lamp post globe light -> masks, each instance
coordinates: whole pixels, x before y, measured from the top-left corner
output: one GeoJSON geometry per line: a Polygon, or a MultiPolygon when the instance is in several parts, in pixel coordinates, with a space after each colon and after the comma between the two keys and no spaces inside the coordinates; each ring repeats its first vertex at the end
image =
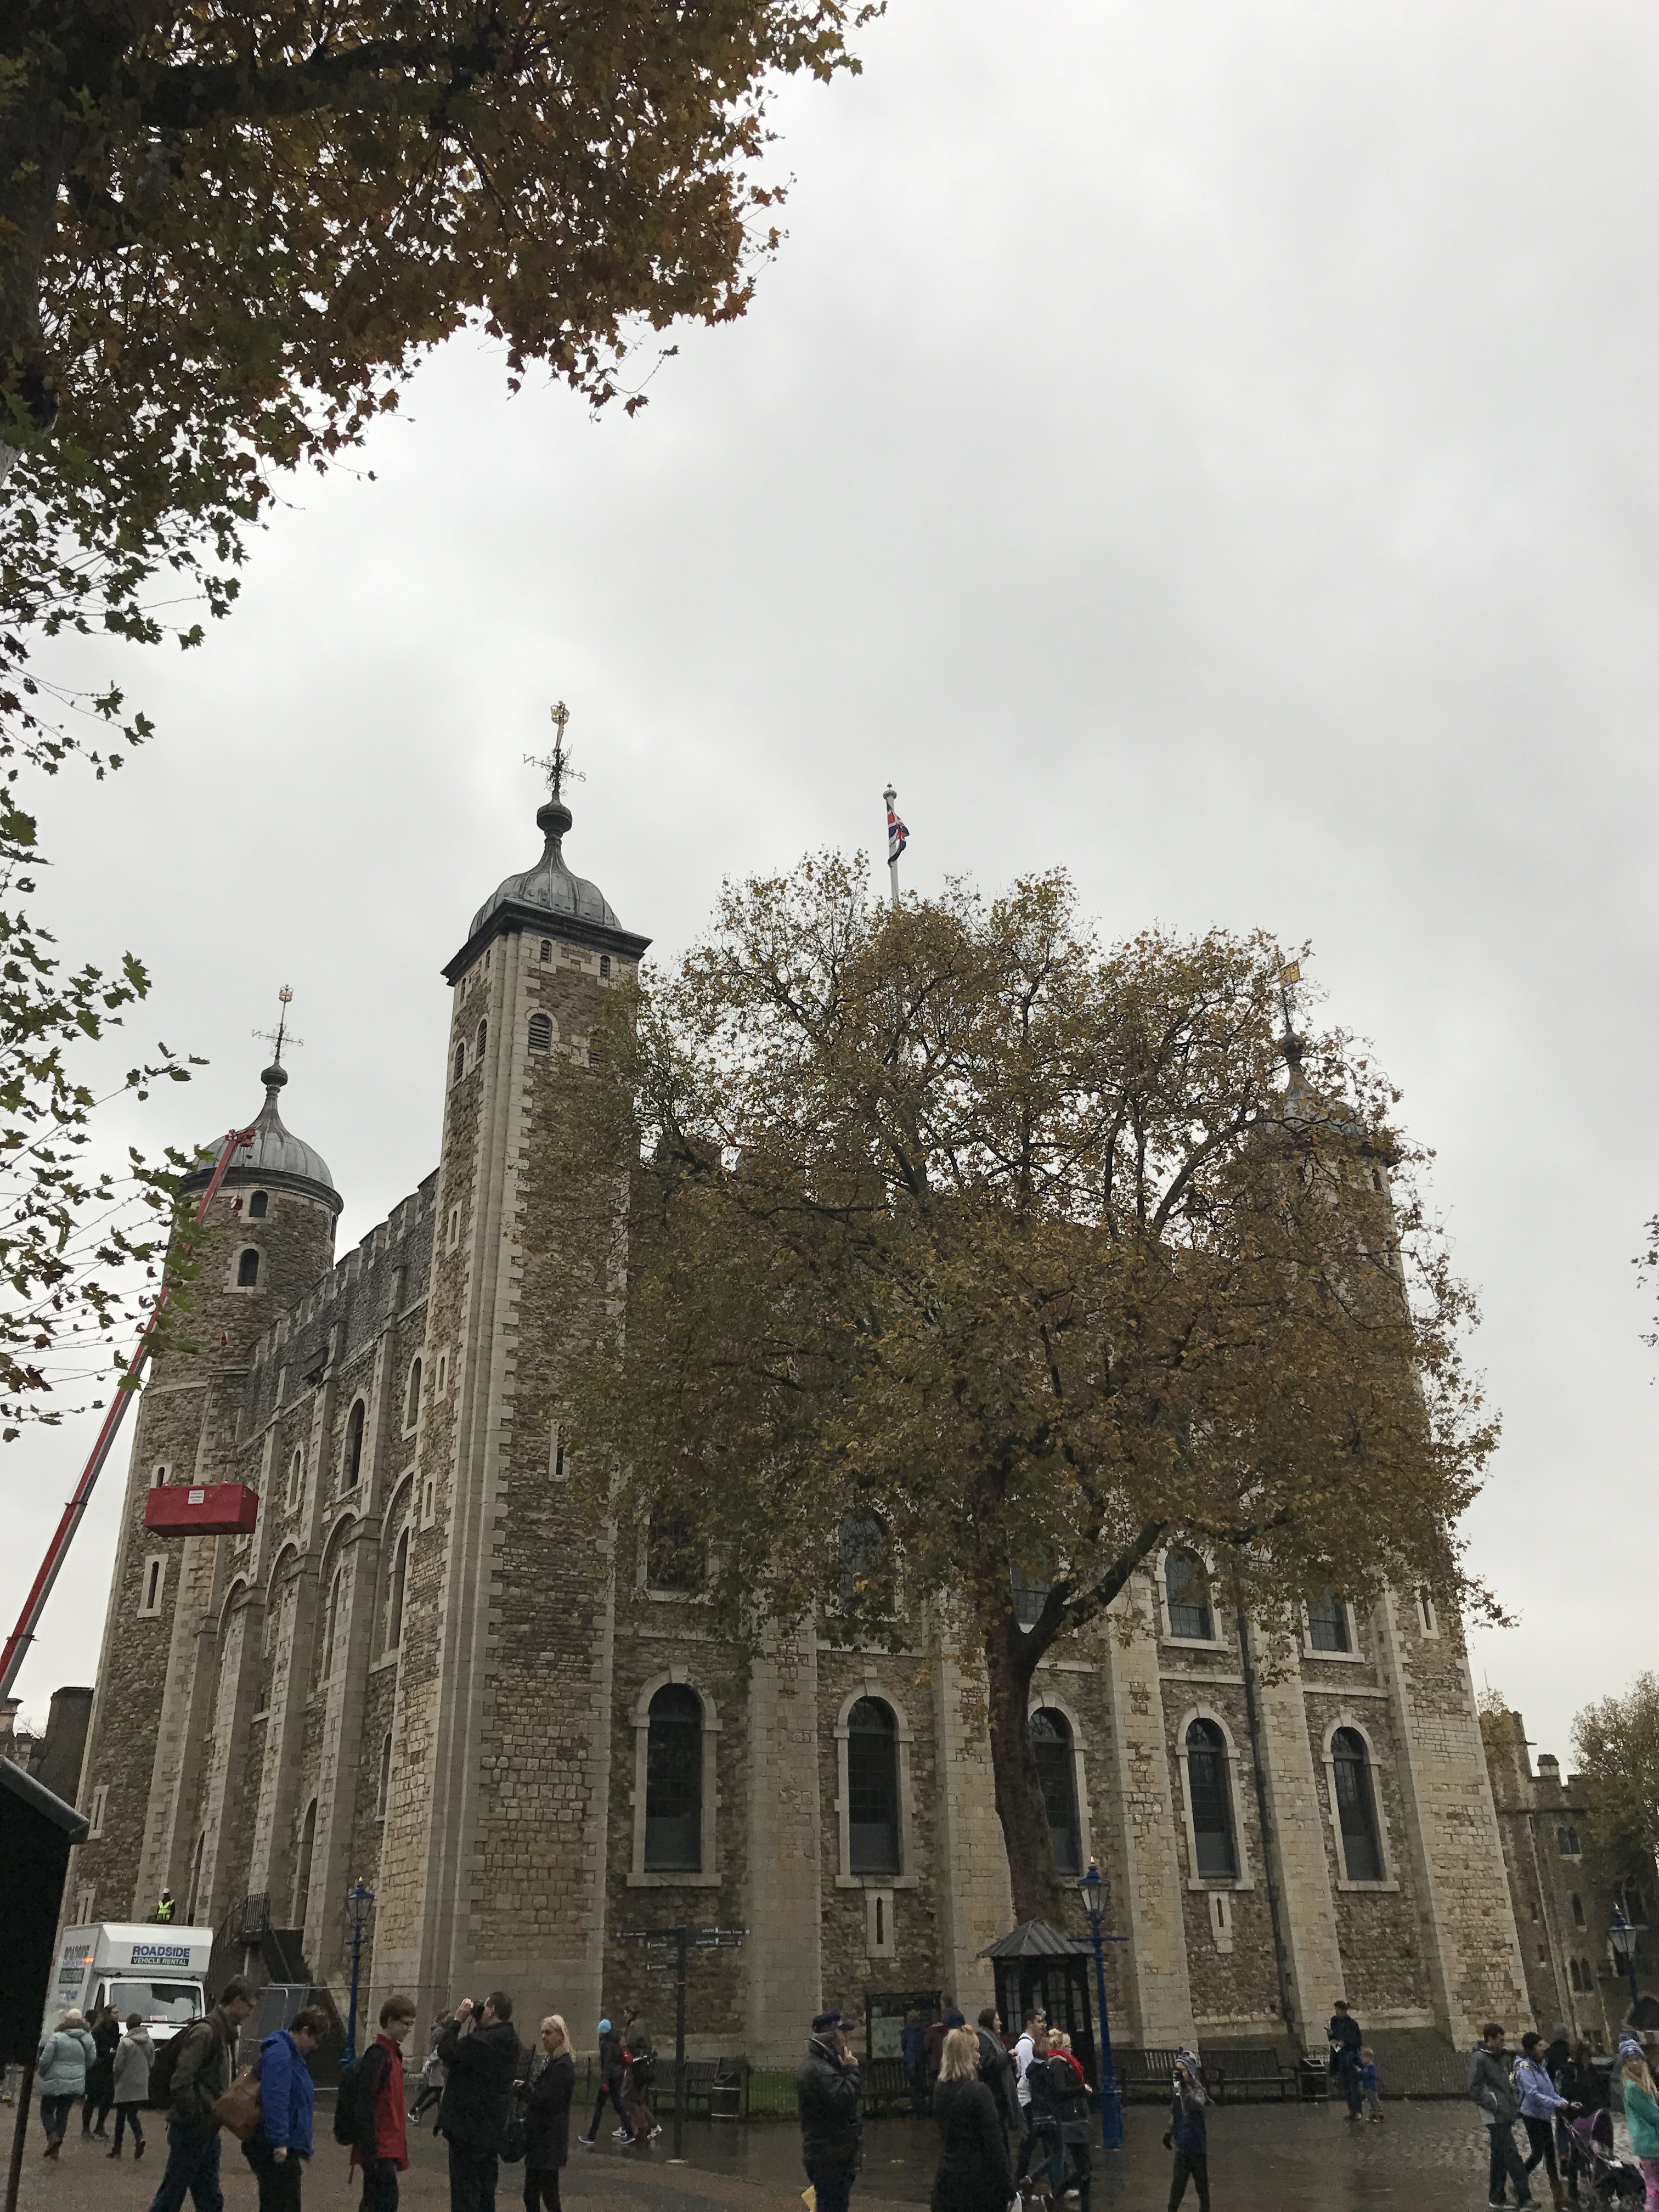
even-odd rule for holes
{"type": "Polygon", "coordinates": [[[1617,1964],[1626,1972],[1630,1986],[1632,2026],[1638,1999],[1636,1965],[1638,1933],[1628,1922],[1621,1905],[1615,1905],[1608,1931],[1608,1942],[1617,1964]]]}
{"type": "Polygon", "coordinates": [[[351,1967],[349,2015],[343,2057],[347,2064],[356,2060],[362,1949],[369,1914],[374,1902],[374,1894],[360,1876],[348,1893],[346,1900],[351,1952],[351,1967]]]}
{"type": "Polygon", "coordinates": [[[1104,1946],[1103,1922],[1109,1899],[1109,1887],[1092,1856],[1086,1872],[1078,1881],[1078,1889],[1088,1919],[1096,1971],[1097,2010],[1099,2027],[1099,2075],[1098,2094],[1104,2148],[1109,2150],[1122,2148],[1124,2140],[1121,2093],[1115,2081],[1111,2048],[1103,1966],[1104,1946]]]}

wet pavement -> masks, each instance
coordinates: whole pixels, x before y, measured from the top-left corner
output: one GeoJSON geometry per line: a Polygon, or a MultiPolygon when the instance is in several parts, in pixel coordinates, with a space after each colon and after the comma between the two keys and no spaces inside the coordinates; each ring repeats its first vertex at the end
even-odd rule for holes
{"type": "MultiPolygon", "coordinates": [[[[1211,2116],[1210,2160],[1214,2212],[1473,2212],[1486,2203],[1486,2136],[1473,2111],[1460,2101],[1390,2102],[1383,2124],[1352,2126],[1327,2105],[1222,2106],[1211,2116]]],[[[798,2212],[803,2185],[796,2129],[785,2121],[756,2120],[745,2124],[687,2123],[684,2166],[670,2166],[667,2133],[647,2150],[574,2149],[562,2188],[565,2204],[615,2212],[798,2212]]],[[[23,2170],[21,2212],[144,2212],[160,2177],[165,2130],[155,2126],[145,2160],[108,2160],[103,2142],[82,2141],[74,2121],[60,2162],[45,2164],[37,2112],[31,2112],[23,2170]]],[[[854,2199],[855,2212],[926,2204],[931,2191],[935,2144],[930,2123],[888,2119],[866,2128],[865,2167],[854,2199]]],[[[1161,2108],[1135,2105],[1126,2113],[1127,2148],[1109,2158],[1096,2150],[1094,2212],[1161,2212],[1168,2196],[1169,2159],[1159,2141],[1168,2121],[1161,2108]]],[[[411,2147],[411,2167],[403,2179],[402,2212],[448,2212],[443,2145],[422,2132],[411,2147]]],[[[345,2151],[323,2139],[304,2179],[304,2212],[350,2212],[358,2194],[348,2179],[345,2151]]],[[[256,2212],[257,2191],[238,2148],[230,2143],[223,2164],[227,2212],[256,2212]]],[[[522,2169],[503,2168],[500,2212],[519,2212],[522,2169]]],[[[0,2108],[0,2155],[9,2150],[12,2107],[0,2108]]]]}

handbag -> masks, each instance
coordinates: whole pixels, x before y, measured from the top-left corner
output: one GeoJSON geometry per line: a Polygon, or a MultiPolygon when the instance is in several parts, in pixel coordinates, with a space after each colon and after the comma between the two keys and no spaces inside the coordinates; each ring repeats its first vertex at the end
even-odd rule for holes
{"type": "Polygon", "coordinates": [[[213,2117],[240,2142],[246,2142],[259,2126],[264,2114],[258,2076],[252,2068],[240,2072],[211,2107],[213,2117]]]}
{"type": "Polygon", "coordinates": [[[526,2127],[524,2119],[515,2112],[507,2121],[499,2155],[504,2164],[518,2164],[525,2159],[527,2144],[526,2127]]]}

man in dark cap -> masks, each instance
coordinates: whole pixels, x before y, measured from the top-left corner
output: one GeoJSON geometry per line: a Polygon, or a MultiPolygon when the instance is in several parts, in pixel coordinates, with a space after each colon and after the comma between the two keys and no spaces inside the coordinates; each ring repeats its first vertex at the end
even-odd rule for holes
{"type": "Polygon", "coordinates": [[[861,2083],[856,2060],[846,2037],[850,2024],[836,2009],[817,2014],[796,2086],[805,2170],[815,2191],[817,2212],[848,2212],[861,2155],[861,2083]]]}

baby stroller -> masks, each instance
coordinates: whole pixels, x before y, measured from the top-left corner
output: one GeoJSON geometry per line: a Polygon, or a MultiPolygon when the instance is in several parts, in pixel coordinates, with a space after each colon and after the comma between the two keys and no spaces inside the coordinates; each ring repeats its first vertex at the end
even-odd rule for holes
{"type": "Polygon", "coordinates": [[[1607,2111],[1600,2111],[1571,2121],[1568,2131],[1583,2172],[1590,2203],[1606,2207],[1626,2202],[1640,2202],[1645,2199],[1645,2182],[1639,2169],[1615,2155],[1611,2118],[1607,2111]]]}

